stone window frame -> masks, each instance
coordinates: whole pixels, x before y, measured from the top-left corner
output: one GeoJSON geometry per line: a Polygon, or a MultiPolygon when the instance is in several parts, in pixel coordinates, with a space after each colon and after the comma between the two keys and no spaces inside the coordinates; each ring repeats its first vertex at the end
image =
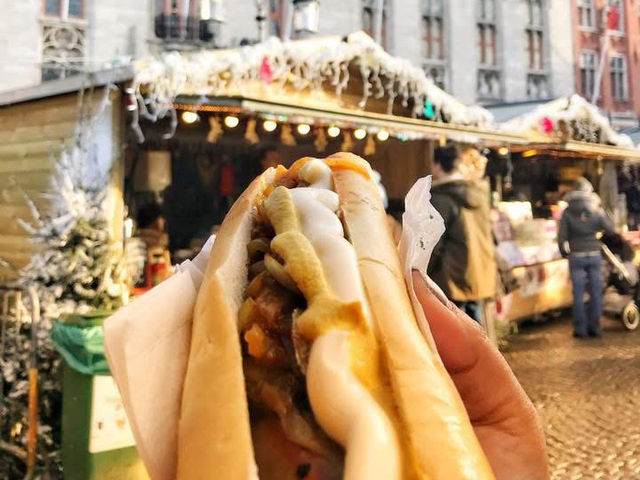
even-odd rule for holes
{"type": "Polygon", "coordinates": [[[598,53],[594,50],[589,50],[585,49],[580,51],[579,61],[580,83],[581,95],[586,98],[590,98],[594,95],[596,76],[598,65],[598,53]]]}
{"type": "Polygon", "coordinates": [[[623,54],[611,54],[609,61],[609,70],[611,95],[614,101],[627,101],[629,97],[628,69],[626,56],[623,54]],[[615,66],[614,63],[620,64],[615,66]]]}
{"type": "Polygon", "coordinates": [[[42,12],[45,18],[50,19],[56,19],[64,21],[75,20],[84,20],[87,15],[87,4],[86,0],[42,0],[42,12]],[[80,14],[71,14],[70,9],[73,1],[79,3],[80,9],[80,14]],[[48,11],[49,1],[53,1],[57,6],[56,12],[48,11]]]}
{"type": "MultiPolygon", "coordinates": [[[[374,36],[375,21],[377,6],[377,0],[362,0],[361,11],[362,30],[364,31],[372,37],[374,36]],[[370,18],[370,27],[367,28],[367,22],[364,21],[366,17],[370,18]]],[[[386,51],[390,44],[388,33],[388,23],[390,20],[390,0],[383,0],[381,38],[381,45],[386,51]]]]}

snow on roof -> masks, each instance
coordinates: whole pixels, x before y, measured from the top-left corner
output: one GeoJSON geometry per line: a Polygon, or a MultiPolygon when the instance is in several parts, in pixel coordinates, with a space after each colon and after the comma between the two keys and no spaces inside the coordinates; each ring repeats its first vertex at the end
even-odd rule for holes
{"type": "Polygon", "coordinates": [[[568,97],[562,97],[538,107],[533,111],[502,124],[501,129],[514,132],[526,132],[531,131],[545,135],[556,135],[565,140],[573,140],[612,145],[631,148],[635,146],[629,136],[617,132],[612,128],[608,119],[599,112],[598,108],[579,95],[575,94],[568,97]]]}
{"type": "Polygon", "coordinates": [[[387,110],[390,114],[396,101],[400,101],[405,108],[412,104],[413,116],[423,116],[427,98],[433,107],[434,119],[454,124],[484,127],[493,126],[493,115],[480,106],[467,106],[439,88],[417,67],[407,60],[391,56],[364,32],[357,32],[348,36],[285,42],[273,37],[264,43],[230,50],[213,50],[188,53],[173,52],[136,63],[136,84],[139,100],[142,100],[139,87],[143,85],[147,104],[142,105],[143,113],[162,116],[168,112],[161,106],[170,104],[179,95],[192,95],[223,96],[230,91],[243,91],[243,85],[259,83],[284,86],[300,91],[320,91],[329,84],[338,98],[352,79],[353,66],[359,68],[364,93],[358,107],[364,109],[369,98],[387,99],[387,110]]]}

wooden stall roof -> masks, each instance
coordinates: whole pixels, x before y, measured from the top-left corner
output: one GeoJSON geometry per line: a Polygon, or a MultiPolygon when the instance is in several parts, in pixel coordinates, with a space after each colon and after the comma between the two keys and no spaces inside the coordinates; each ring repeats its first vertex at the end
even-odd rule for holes
{"type": "Polygon", "coordinates": [[[0,108],[19,103],[43,99],[76,92],[86,89],[103,86],[112,83],[120,83],[130,81],[134,78],[134,72],[132,66],[126,66],[71,76],[64,79],[52,80],[33,86],[4,92],[0,92],[0,108]]]}
{"type": "Polygon", "coordinates": [[[634,148],[599,144],[595,143],[575,141],[570,141],[566,142],[553,143],[543,142],[534,142],[520,145],[514,144],[511,149],[515,152],[520,152],[531,151],[532,155],[539,154],[552,154],[560,157],[579,158],[588,158],[601,160],[624,161],[640,162],[640,149],[634,148]]]}

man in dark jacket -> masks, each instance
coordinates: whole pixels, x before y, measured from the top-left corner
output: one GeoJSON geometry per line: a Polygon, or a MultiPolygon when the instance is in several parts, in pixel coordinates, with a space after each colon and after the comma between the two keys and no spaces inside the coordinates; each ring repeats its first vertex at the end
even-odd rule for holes
{"type": "Polygon", "coordinates": [[[490,195],[488,182],[480,179],[465,180],[458,170],[459,150],[453,143],[435,149],[432,173],[434,178],[432,190],[432,204],[444,219],[446,230],[434,250],[428,271],[429,275],[443,290],[447,296],[457,304],[470,316],[480,322],[482,318],[483,301],[495,296],[497,288],[497,268],[491,228],[490,209],[490,195]]]}
{"type": "Polygon", "coordinates": [[[593,191],[591,183],[586,179],[582,177],[574,181],[573,189],[564,199],[569,203],[560,220],[558,236],[559,247],[562,254],[569,257],[569,265],[573,291],[573,319],[574,337],[583,338],[587,336],[600,336],[600,318],[602,311],[602,300],[603,292],[601,268],[602,261],[600,245],[597,235],[603,231],[613,234],[613,226],[600,207],[600,199],[593,191]],[[585,306],[584,294],[588,283],[589,301],[585,306]]]}

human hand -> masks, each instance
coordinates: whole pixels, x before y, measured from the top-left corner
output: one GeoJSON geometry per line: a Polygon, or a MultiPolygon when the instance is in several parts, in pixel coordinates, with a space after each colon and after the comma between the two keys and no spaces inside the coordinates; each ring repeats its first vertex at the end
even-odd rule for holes
{"type": "Polygon", "coordinates": [[[497,479],[541,480],[549,478],[545,441],[541,422],[534,407],[501,354],[490,342],[479,325],[459,310],[456,306],[427,284],[421,275],[414,271],[413,279],[417,297],[424,310],[440,356],[458,391],[466,408],[478,439],[491,465],[497,479]]]}

